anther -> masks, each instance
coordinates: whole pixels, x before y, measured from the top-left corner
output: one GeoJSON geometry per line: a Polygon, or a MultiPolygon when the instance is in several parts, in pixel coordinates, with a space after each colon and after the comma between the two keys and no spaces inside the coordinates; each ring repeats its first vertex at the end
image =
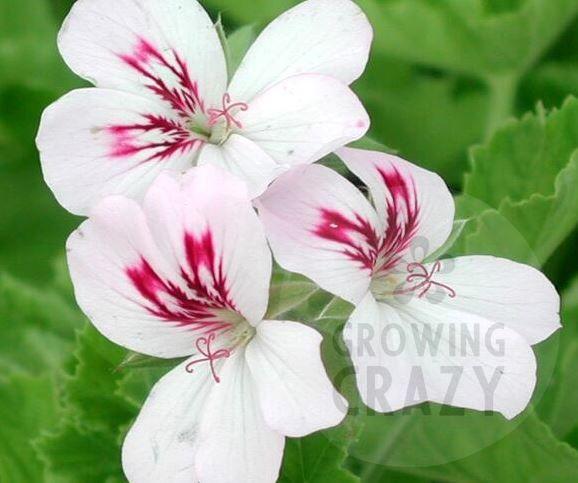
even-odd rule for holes
{"type": "Polygon", "coordinates": [[[220,383],[220,379],[216,373],[214,365],[214,361],[223,358],[228,358],[230,355],[230,351],[226,349],[220,349],[213,353],[210,347],[215,338],[215,334],[211,333],[208,337],[199,337],[196,341],[195,345],[199,353],[204,356],[203,358],[189,362],[185,368],[187,372],[192,373],[194,372],[193,366],[198,363],[209,362],[211,371],[216,383],[220,383]]]}
{"type": "Polygon", "coordinates": [[[221,117],[225,117],[227,129],[233,125],[240,129],[242,125],[239,121],[234,118],[234,114],[230,113],[233,109],[237,109],[241,111],[247,111],[249,107],[248,104],[243,102],[231,103],[231,94],[225,93],[222,99],[222,109],[210,109],[207,111],[209,115],[209,125],[214,126],[221,117]]]}
{"type": "Polygon", "coordinates": [[[407,271],[409,274],[406,278],[406,283],[412,283],[418,281],[417,285],[404,289],[398,290],[394,293],[403,294],[413,292],[419,290],[418,297],[421,298],[429,291],[432,286],[436,286],[446,290],[450,298],[456,298],[456,292],[449,286],[439,282],[434,281],[433,277],[435,273],[440,271],[441,267],[441,263],[437,260],[432,267],[431,271],[429,273],[423,264],[416,262],[412,262],[407,265],[407,271]],[[419,273],[415,273],[413,272],[419,271],[419,273]]]}

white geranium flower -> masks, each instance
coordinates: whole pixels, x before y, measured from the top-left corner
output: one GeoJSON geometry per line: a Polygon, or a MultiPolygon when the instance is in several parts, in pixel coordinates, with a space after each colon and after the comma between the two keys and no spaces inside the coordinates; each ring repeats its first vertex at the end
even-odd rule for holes
{"type": "Polygon", "coordinates": [[[78,303],[99,331],[114,342],[135,351],[163,358],[190,357],[157,382],[123,444],[123,468],[130,482],[191,481],[245,483],[274,482],[279,472],[285,436],[299,437],[340,423],[348,405],[332,386],[321,361],[319,332],[296,322],[263,320],[267,305],[272,261],[263,230],[242,182],[219,168],[204,166],[191,171],[179,181],[167,173],[159,176],[145,196],[143,206],[125,197],[113,196],[102,201],[68,241],[68,260],[78,303]]]}
{"type": "Polygon", "coordinates": [[[423,260],[441,247],[451,232],[454,214],[454,201],[441,177],[394,156],[373,152],[345,148],[337,152],[349,169],[368,186],[373,205],[348,181],[329,169],[318,165],[298,167],[278,178],[257,202],[276,260],[286,269],[306,275],[325,289],[357,305],[343,332],[356,370],[357,385],[364,402],[375,410],[385,412],[426,401],[430,401],[481,410],[497,410],[510,419],[522,411],[530,400],[536,381],[536,362],[531,345],[543,340],[559,328],[559,298],[553,286],[540,272],[529,266],[490,256],[468,256],[428,263],[423,260]]]}
{"type": "Polygon", "coordinates": [[[246,181],[252,196],[260,194],[277,175],[295,165],[311,163],[365,134],[369,126],[369,117],[360,102],[347,85],[360,76],[367,62],[373,31],[362,11],[351,0],[308,0],[281,15],[266,28],[252,46],[229,84],[225,57],[215,26],[196,0],[77,0],[59,33],[58,44],[65,61],[80,76],[92,82],[96,87],[72,91],[47,109],[43,115],[37,141],[46,181],[61,204],[72,213],[85,214],[103,196],[117,193],[139,198],[162,171],[182,172],[195,165],[214,164],[225,168],[246,181]]]}

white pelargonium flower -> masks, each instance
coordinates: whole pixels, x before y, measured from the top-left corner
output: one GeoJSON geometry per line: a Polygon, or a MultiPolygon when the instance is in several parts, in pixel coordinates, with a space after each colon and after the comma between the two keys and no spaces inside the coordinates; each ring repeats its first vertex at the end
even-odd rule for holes
{"type": "Polygon", "coordinates": [[[246,181],[252,196],[260,194],[277,175],[295,165],[311,163],[365,134],[369,126],[369,118],[361,103],[347,85],[360,76],[367,62],[373,31],[362,11],[351,0],[307,0],[274,20],[255,41],[229,84],[225,56],[216,29],[208,16],[196,0],[77,0],[58,37],[59,49],[68,65],[80,76],[94,83],[96,87],[72,91],[47,109],[43,115],[37,141],[46,181],[61,204],[75,214],[85,214],[102,197],[111,194],[123,194],[138,199],[162,171],[185,171],[195,165],[214,164],[225,168],[246,181]]]}
{"type": "Polygon", "coordinates": [[[324,369],[320,354],[321,334],[297,322],[263,320],[267,305],[272,262],[264,232],[242,182],[219,168],[204,166],[191,171],[179,180],[167,173],[158,177],[146,194],[142,207],[133,200],[116,195],[103,200],[68,241],[68,260],[78,303],[99,331],[114,342],[132,350],[162,358],[190,357],[157,382],[123,444],[123,469],[130,482],[202,481],[207,482],[275,482],[279,471],[285,436],[297,437],[338,424],[345,415],[347,403],[334,389],[324,369]]]}
{"type": "Polygon", "coordinates": [[[559,298],[553,286],[540,272],[529,266],[490,256],[466,256],[427,263],[423,260],[442,246],[452,231],[454,200],[441,177],[394,156],[381,153],[345,148],[337,152],[350,170],[368,186],[373,206],[352,183],[328,168],[317,165],[298,167],[277,179],[257,203],[276,259],[286,269],[306,275],[330,292],[357,306],[346,324],[344,334],[356,372],[357,385],[364,402],[377,411],[385,412],[426,401],[430,401],[479,410],[497,410],[510,419],[522,411],[529,401],[536,383],[536,362],[531,346],[543,340],[559,328],[559,298]]]}

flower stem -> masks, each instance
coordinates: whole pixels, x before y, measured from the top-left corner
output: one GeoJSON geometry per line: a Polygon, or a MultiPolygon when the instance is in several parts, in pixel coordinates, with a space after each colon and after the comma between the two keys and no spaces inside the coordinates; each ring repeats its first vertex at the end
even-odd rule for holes
{"type": "Polygon", "coordinates": [[[487,78],[487,82],[489,90],[489,107],[485,135],[485,140],[489,139],[502,124],[507,119],[514,113],[515,102],[519,78],[516,73],[509,73],[491,76],[487,78]]]}

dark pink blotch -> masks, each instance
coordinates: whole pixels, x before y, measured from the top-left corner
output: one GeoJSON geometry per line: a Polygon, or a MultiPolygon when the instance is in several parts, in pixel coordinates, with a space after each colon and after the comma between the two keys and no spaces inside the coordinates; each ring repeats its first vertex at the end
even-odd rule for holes
{"type": "Polygon", "coordinates": [[[317,236],[343,245],[342,253],[365,269],[370,270],[374,275],[391,270],[400,260],[409,247],[418,230],[419,207],[414,183],[410,176],[405,177],[393,165],[387,170],[376,166],[376,168],[391,197],[386,200],[387,226],[384,233],[377,233],[370,221],[356,213],[352,219],[334,210],[323,208],[319,209],[320,222],[313,231],[317,236]]]}
{"type": "Polygon", "coordinates": [[[187,327],[204,335],[224,331],[230,327],[230,323],[222,318],[222,311],[238,312],[230,295],[229,284],[223,270],[223,257],[217,254],[210,230],[206,230],[202,235],[196,236],[190,233],[185,234],[183,240],[187,261],[181,266],[180,283],[163,279],[143,256],[136,265],[126,268],[125,272],[133,285],[148,302],[145,307],[148,312],[162,320],[187,327]],[[181,289],[183,282],[188,290],[181,289]]]}

